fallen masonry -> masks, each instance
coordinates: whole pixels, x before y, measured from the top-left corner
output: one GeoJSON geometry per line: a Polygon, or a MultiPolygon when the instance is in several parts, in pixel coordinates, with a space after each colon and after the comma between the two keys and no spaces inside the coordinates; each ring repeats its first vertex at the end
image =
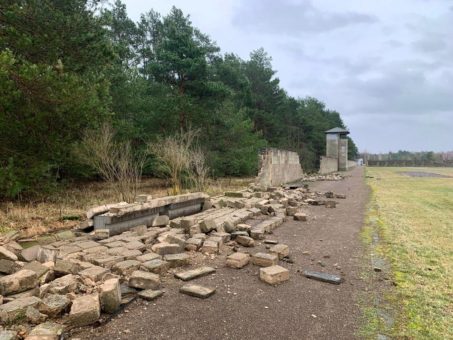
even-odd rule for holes
{"type": "MultiPolygon", "coordinates": [[[[169,280],[180,287],[179,293],[201,298],[207,298],[216,292],[216,288],[193,284],[184,284],[180,281],[196,281],[205,274],[214,277],[218,263],[213,265],[206,262],[216,258],[224,261],[225,266],[238,271],[251,263],[259,267],[259,280],[274,286],[289,279],[289,270],[278,265],[288,261],[289,247],[275,239],[266,238],[290,216],[297,220],[306,221],[308,207],[327,203],[325,194],[312,192],[303,184],[290,189],[275,187],[262,191],[253,187],[224,196],[210,197],[204,194],[192,194],[152,199],[148,195],[140,196],[134,204],[120,203],[93,208],[87,212],[88,224],[95,224],[95,230],[90,233],[78,231],[67,231],[44,236],[43,240],[24,250],[17,241],[19,233],[0,235],[0,320],[6,327],[2,334],[9,332],[16,337],[17,332],[12,330],[15,324],[26,325],[30,333],[25,338],[36,339],[46,336],[58,339],[65,328],[77,327],[90,325],[98,321],[103,313],[116,313],[136,297],[150,301],[162,297],[169,280]],[[103,225],[96,227],[99,220],[105,221],[103,225]]],[[[324,274],[320,276],[311,274],[311,278],[328,278],[324,274]]],[[[333,194],[333,198],[339,198],[340,194],[333,194]]]]}
{"type": "Polygon", "coordinates": [[[309,271],[304,271],[303,274],[305,277],[316,280],[333,284],[339,284],[343,282],[343,279],[339,276],[325,273],[309,271]]]}

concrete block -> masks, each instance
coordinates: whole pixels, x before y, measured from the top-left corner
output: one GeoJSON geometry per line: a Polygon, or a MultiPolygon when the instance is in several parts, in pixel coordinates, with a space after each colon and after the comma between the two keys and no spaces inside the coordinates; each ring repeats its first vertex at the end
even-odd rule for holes
{"type": "Polygon", "coordinates": [[[116,263],[112,268],[112,271],[121,275],[128,275],[135,271],[140,267],[141,263],[140,261],[134,260],[127,260],[116,263]]]}
{"type": "Polygon", "coordinates": [[[92,295],[87,295],[78,297],[74,300],[70,311],[69,318],[70,323],[74,326],[78,326],[78,327],[90,325],[98,320],[100,316],[100,306],[99,297],[97,293],[92,295]]]}
{"type": "Polygon", "coordinates": [[[174,254],[181,253],[182,250],[179,244],[172,244],[164,242],[160,243],[158,243],[153,245],[151,249],[152,249],[153,252],[158,254],[161,255],[174,254]]]}
{"type": "Polygon", "coordinates": [[[190,258],[187,254],[183,253],[179,253],[181,254],[169,254],[164,256],[164,260],[169,263],[170,268],[173,268],[183,266],[190,264],[190,258]]]}
{"type": "Polygon", "coordinates": [[[129,286],[134,288],[141,289],[156,289],[160,287],[160,279],[159,275],[152,273],[144,271],[137,270],[132,273],[129,280],[129,286]]]}
{"type": "Polygon", "coordinates": [[[6,296],[9,295],[23,292],[27,290],[32,289],[38,286],[38,277],[36,273],[31,270],[24,269],[12,274],[8,275],[0,278],[0,295],[6,296]]]}
{"type": "Polygon", "coordinates": [[[42,303],[39,306],[39,311],[51,317],[56,317],[69,309],[69,307],[71,304],[71,300],[64,295],[56,294],[48,294],[42,299],[42,303]]]}
{"type": "Polygon", "coordinates": [[[214,294],[216,290],[215,288],[204,287],[199,285],[191,284],[187,284],[180,288],[180,293],[195,297],[202,298],[207,298],[214,294]]]}
{"type": "Polygon", "coordinates": [[[148,261],[147,261],[141,264],[140,269],[146,271],[147,271],[159,274],[165,273],[169,268],[170,267],[168,262],[160,259],[156,259],[148,261]]]}
{"type": "Polygon", "coordinates": [[[245,247],[254,247],[255,243],[254,239],[248,236],[244,236],[240,235],[241,236],[236,237],[236,239],[235,239],[237,243],[245,247]]]}
{"type": "Polygon", "coordinates": [[[161,290],[156,290],[149,289],[141,291],[138,294],[139,297],[145,300],[150,301],[154,300],[159,297],[163,295],[165,293],[161,290]]]}
{"type": "Polygon", "coordinates": [[[121,303],[121,291],[119,282],[119,278],[112,278],[105,281],[100,288],[100,300],[101,308],[104,312],[109,313],[113,313],[117,311],[120,307],[121,303]]]}
{"type": "Polygon", "coordinates": [[[259,274],[260,280],[261,280],[269,284],[274,285],[279,284],[285,281],[289,280],[289,272],[286,268],[276,265],[267,267],[263,268],[260,268],[260,272],[259,274]]]}
{"type": "Polygon", "coordinates": [[[244,267],[249,263],[250,259],[250,258],[249,254],[241,253],[242,252],[237,252],[228,256],[226,260],[226,265],[229,267],[239,269],[244,267]]]}
{"type": "Polygon", "coordinates": [[[307,215],[304,213],[296,213],[294,216],[294,220],[301,221],[307,221],[307,215]]]}
{"type": "Polygon", "coordinates": [[[215,272],[216,271],[215,269],[211,267],[210,267],[205,266],[201,267],[183,272],[175,273],[174,275],[175,277],[184,281],[188,281],[197,278],[208,275],[215,272]]]}
{"type": "Polygon", "coordinates": [[[275,254],[277,255],[279,259],[281,259],[288,256],[289,254],[289,248],[287,245],[281,244],[277,244],[270,248],[269,251],[271,254],[275,254]]]}
{"type": "Polygon", "coordinates": [[[267,267],[276,265],[278,262],[278,256],[274,254],[261,253],[257,253],[252,256],[252,260],[253,264],[254,264],[261,267],[267,267]]]}

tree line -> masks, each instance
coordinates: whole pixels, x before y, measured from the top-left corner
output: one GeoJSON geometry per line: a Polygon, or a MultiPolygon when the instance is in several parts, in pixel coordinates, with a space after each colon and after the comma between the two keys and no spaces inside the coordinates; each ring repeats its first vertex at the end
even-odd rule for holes
{"type": "MultiPolygon", "coordinates": [[[[2,0],[0,11],[0,197],[7,198],[44,193],[69,181],[99,178],[100,172],[77,155],[87,131],[99,131],[107,122],[115,132],[114,139],[127,142],[134,151],[141,152],[151,143],[185,131],[198,131],[195,143],[206,157],[210,176],[248,176],[256,174],[258,149],[269,146],[298,151],[305,171],[315,171],[319,165],[319,157],[325,153],[324,131],[336,126],[345,127],[339,113],[326,108],[325,104],[314,98],[293,98],[281,87],[269,55],[262,48],[252,51],[247,61],[232,53],[222,53],[216,43],[194,26],[187,15],[175,7],[164,17],[152,10],[142,14],[138,23],[129,18],[124,4],[120,0],[106,6],[101,0],[2,0]]],[[[143,174],[153,176],[162,175],[159,159],[151,153],[144,162],[143,174]]],[[[357,149],[350,140],[350,158],[356,157],[357,149]]]]}

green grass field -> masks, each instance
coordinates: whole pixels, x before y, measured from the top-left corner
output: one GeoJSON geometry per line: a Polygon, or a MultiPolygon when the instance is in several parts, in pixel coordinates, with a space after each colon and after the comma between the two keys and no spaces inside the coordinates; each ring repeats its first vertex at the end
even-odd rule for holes
{"type": "Polygon", "coordinates": [[[372,208],[370,214],[377,224],[381,240],[377,250],[391,263],[392,278],[396,284],[391,301],[398,313],[390,335],[397,338],[414,339],[453,339],[453,178],[411,177],[400,173],[405,171],[429,172],[453,176],[453,168],[377,168],[369,167],[366,172],[367,176],[373,176],[366,179],[372,190],[372,208]]]}

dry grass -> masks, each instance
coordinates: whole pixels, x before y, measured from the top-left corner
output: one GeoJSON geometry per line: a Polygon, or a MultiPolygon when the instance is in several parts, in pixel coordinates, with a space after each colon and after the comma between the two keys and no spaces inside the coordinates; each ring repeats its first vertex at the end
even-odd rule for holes
{"type": "MultiPolygon", "coordinates": [[[[102,204],[121,201],[118,196],[118,192],[114,187],[115,183],[101,182],[86,183],[73,185],[55,194],[44,201],[32,203],[28,202],[0,202],[0,233],[12,229],[21,230],[24,238],[56,230],[72,228],[81,222],[78,220],[67,220],[67,218],[79,217],[81,221],[84,219],[86,210],[90,207],[102,204]]],[[[246,187],[253,179],[251,178],[224,178],[216,180],[209,180],[206,191],[211,195],[217,195],[229,190],[239,190],[246,187]]],[[[138,189],[138,194],[150,194],[154,197],[162,197],[170,194],[171,188],[165,180],[152,178],[143,180],[138,189]]],[[[188,189],[183,192],[189,192],[188,189]]]]}
{"type": "Polygon", "coordinates": [[[380,248],[391,262],[398,299],[395,303],[403,310],[393,329],[393,336],[400,338],[421,339],[453,339],[453,333],[453,178],[410,177],[400,174],[401,171],[425,171],[453,176],[453,168],[367,168],[367,175],[374,176],[367,180],[372,189],[377,208],[382,244],[380,248]]]}

